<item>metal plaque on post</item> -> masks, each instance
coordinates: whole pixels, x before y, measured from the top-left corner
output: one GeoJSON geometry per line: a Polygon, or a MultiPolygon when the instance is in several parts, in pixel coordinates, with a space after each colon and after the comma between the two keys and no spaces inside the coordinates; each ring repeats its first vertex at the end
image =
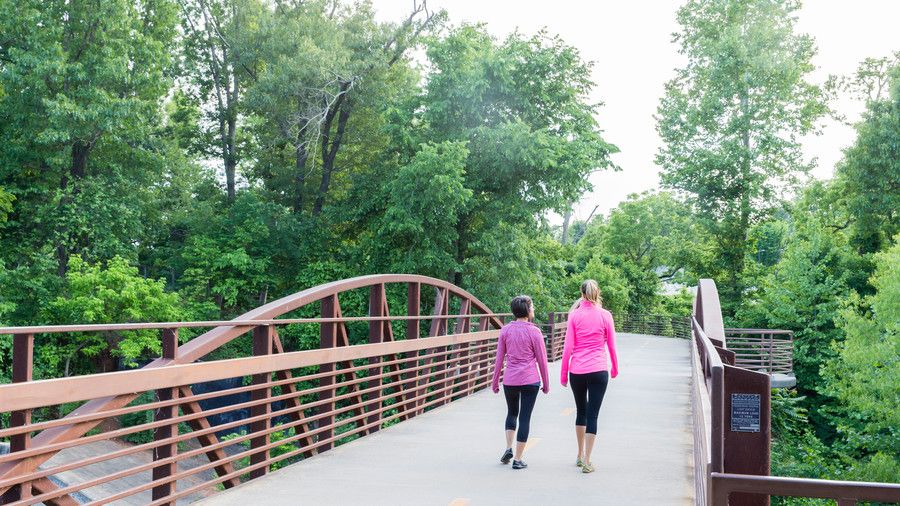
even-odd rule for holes
{"type": "Polygon", "coordinates": [[[760,394],[735,393],[731,393],[731,432],[760,432],[760,394]]]}

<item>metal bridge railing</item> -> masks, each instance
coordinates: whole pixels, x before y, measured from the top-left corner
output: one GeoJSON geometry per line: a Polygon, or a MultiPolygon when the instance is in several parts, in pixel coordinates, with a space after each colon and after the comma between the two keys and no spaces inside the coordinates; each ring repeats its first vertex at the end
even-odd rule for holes
{"type": "Polygon", "coordinates": [[[746,369],[774,374],[793,374],[793,332],[784,330],[744,329],[735,329],[725,328],[726,348],[735,353],[735,365],[746,369]]]}
{"type": "Polygon", "coordinates": [[[692,323],[692,405],[694,424],[695,504],[721,506],[768,506],[770,496],[786,496],[833,499],[841,506],[855,505],[859,501],[900,502],[900,484],[837,481],[770,476],[770,392],[770,374],[780,373],[792,365],[785,351],[792,338],[791,332],[750,329],[724,329],[717,291],[713,280],[705,279],[700,281],[695,299],[692,323]]]}
{"type": "MultiPolygon", "coordinates": [[[[617,332],[643,334],[686,339],[691,337],[690,317],[676,317],[663,315],[645,314],[630,314],[613,315],[617,332]]],[[[538,325],[544,333],[548,359],[550,362],[562,359],[563,348],[567,325],[568,312],[564,311],[548,313],[547,322],[538,325]]]]}
{"type": "Polygon", "coordinates": [[[267,473],[270,469],[315,454],[483,389],[490,382],[497,338],[504,314],[494,314],[468,292],[441,280],[413,275],[374,275],[321,285],[270,303],[233,320],[220,322],[183,322],[0,328],[0,334],[13,334],[13,383],[0,386],[0,415],[9,416],[10,424],[0,428],[0,440],[9,439],[11,452],[0,456],[0,503],[21,506],[43,502],[47,504],[75,504],[78,494],[94,495],[97,486],[109,484],[107,497],[91,497],[98,505],[129,498],[154,505],[192,499],[203,490],[219,485],[229,488],[267,473]],[[35,336],[63,332],[107,332],[139,329],[160,331],[163,356],[141,369],[34,381],[31,374],[35,336]],[[148,432],[151,441],[88,457],[48,461],[63,450],[148,432]],[[316,325],[320,333],[320,349],[286,352],[277,330],[285,325],[316,325]],[[236,338],[250,333],[251,357],[203,362],[196,361],[236,338]],[[339,294],[365,288],[369,295],[367,316],[343,316],[339,294]],[[108,465],[138,452],[152,452],[152,461],[134,466],[108,465]],[[313,303],[320,313],[318,318],[275,318],[313,303]],[[213,327],[207,332],[179,346],[178,328],[213,327]],[[230,388],[202,393],[192,390],[197,384],[232,379],[230,388]],[[212,417],[245,409],[246,415],[220,425],[210,424],[212,417]],[[351,345],[348,327],[360,331],[367,329],[368,344],[351,345]],[[50,479],[75,470],[87,481],[64,484],[50,479]],[[388,302],[405,299],[404,315],[392,317],[388,302]],[[434,287],[434,309],[423,315],[420,307],[432,297],[421,288],[434,287]],[[123,423],[126,416],[143,420],[134,426],[123,423]]]}

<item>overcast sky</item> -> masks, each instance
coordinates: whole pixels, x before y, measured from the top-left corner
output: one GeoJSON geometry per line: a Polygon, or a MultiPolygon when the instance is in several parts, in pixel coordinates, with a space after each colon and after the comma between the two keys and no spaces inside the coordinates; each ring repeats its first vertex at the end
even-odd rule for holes
{"type": "MultiPolygon", "coordinates": [[[[595,187],[575,207],[574,218],[583,219],[599,204],[598,213],[605,213],[631,194],[659,187],[658,168],[653,162],[660,143],[653,117],[666,82],[684,61],[671,40],[671,34],[678,29],[674,13],[683,2],[664,0],[623,1],[619,0],[578,1],[574,0],[428,0],[429,8],[446,8],[452,23],[484,22],[491,33],[500,39],[515,30],[530,34],[544,27],[580,50],[583,58],[596,62],[593,75],[596,85],[592,98],[605,104],[597,118],[607,139],[622,150],[613,157],[622,171],[596,173],[590,178],[595,187]]],[[[896,28],[900,14],[900,0],[807,0],[798,16],[798,30],[813,35],[819,51],[813,63],[818,67],[811,79],[822,83],[829,74],[851,74],[863,58],[886,56],[900,48],[900,31],[896,28]]],[[[804,149],[808,157],[818,159],[818,166],[813,173],[817,178],[830,178],[843,149],[854,140],[853,128],[830,122],[825,125],[824,134],[804,140],[804,149]]],[[[372,0],[381,19],[400,20],[411,8],[412,0],[372,0]]],[[[861,108],[859,103],[845,99],[836,107],[851,118],[858,118],[861,108]]]]}

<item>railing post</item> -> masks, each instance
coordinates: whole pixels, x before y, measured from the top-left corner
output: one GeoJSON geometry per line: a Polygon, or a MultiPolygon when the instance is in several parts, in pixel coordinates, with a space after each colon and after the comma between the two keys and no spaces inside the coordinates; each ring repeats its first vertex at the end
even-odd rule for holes
{"type": "MultiPolygon", "coordinates": [[[[254,327],[252,348],[254,356],[272,355],[273,343],[273,328],[268,325],[254,327]]],[[[267,402],[250,407],[250,417],[266,415],[264,419],[251,423],[249,429],[251,434],[264,431],[270,428],[271,418],[271,403],[267,402]]],[[[251,401],[257,401],[266,400],[271,396],[270,373],[253,374],[251,384],[261,386],[261,388],[251,391],[251,401]]],[[[251,450],[264,447],[270,443],[271,433],[251,438],[250,442],[251,450]]],[[[268,461],[270,450],[261,450],[250,455],[250,466],[268,461]]],[[[250,479],[258,478],[268,473],[268,465],[264,465],[249,472],[250,479]]]]}
{"type": "MultiPolygon", "coordinates": [[[[414,317],[420,317],[421,293],[421,284],[414,282],[408,283],[407,298],[407,316],[414,317]]],[[[418,383],[420,371],[406,372],[406,381],[403,386],[403,390],[407,392],[406,399],[414,399],[416,395],[416,391],[412,388],[418,383]]],[[[407,320],[406,337],[407,340],[418,339],[421,333],[421,321],[416,318],[407,320]]],[[[414,368],[418,365],[418,352],[408,352],[407,357],[413,359],[405,363],[405,369],[414,368]]],[[[410,410],[418,405],[418,401],[414,401],[403,405],[403,411],[410,410]]],[[[416,415],[418,410],[412,410],[401,418],[407,419],[416,415]]]]}
{"type": "Polygon", "coordinates": [[[555,355],[556,345],[556,331],[555,327],[556,317],[556,313],[551,311],[548,315],[548,325],[549,337],[550,337],[548,345],[548,361],[555,361],[556,359],[555,355]]]}
{"type": "MultiPolygon", "coordinates": [[[[377,399],[367,406],[368,415],[366,424],[375,424],[366,431],[370,434],[380,429],[381,411],[382,403],[380,399],[382,392],[380,388],[368,394],[368,399],[377,399]]],[[[384,284],[377,284],[370,287],[369,308],[369,317],[376,317],[384,316],[383,308],[385,303],[385,295],[384,284]]],[[[380,320],[369,320],[369,344],[384,342],[384,322],[380,320]]],[[[378,365],[381,361],[381,357],[370,357],[367,362],[372,366],[368,370],[368,377],[374,377],[380,375],[382,369],[378,365]]],[[[383,383],[383,378],[367,381],[366,388],[370,389],[383,383]]]]}
{"type": "MultiPolygon", "coordinates": [[[[336,346],[338,323],[320,323],[320,349],[332,348],[336,346]]],[[[335,403],[333,402],[324,403],[318,407],[318,414],[323,416],[317,422],[317,428],[333,425],[335,403]]],[[[335,318],[337,313],[337,295],[331,295],[321,299],[321,318],[335,318]]],[[[335,396],[335,388],[319,391],[318,396],[319,401],[331,399],[335,396]]],[[[333,385],[335,380],[334,374],[319,378],[319,386],[323,387],[333,385]]],[[[322,441],[332,438],[334,433],[333,427],[318,433],[317,440],[322,441]]],[[[334,363],[325,363],[318,366],[321,373],[333,372],[335,368],[334,363]]],[[[327,442],[317,447],[319,452],[327,451],[333,447],[333,442],[327,442]]]]}
{"type": "MultiPolygon", "coordinates": [[[[34,334],[13,334],[13,356],[12,383],[30,382],[33,378],[33,366],[34,334]]],[[[0,497],[0,502],[5,503],[32,497],[32,489],[30,481],[19,485],[0,497]]],[[[24,451],[30,448],[31,444],[30,433],[26,432],[21,434],[17,434],[10,437],[10,452],[24,451]]],[[[15,411],[10,414],[10,427],[21,427],[31,424],[32,410],[28,410],[15,411]]]]}
{"type": "MultiPolygon", "coordinates": [[[[458,359],[457,372],[460,378],[465,380],[459,383],[459,391],[463,395],[468,395],[468,380],[471,368],[469,359],[470,353],[471,343],[467,343],[459,346],[459,350],[457,354],[458,359]]],[[[460,316],[457,320],[454,331],[457,335],[471,332],[471,320],[466,316],[460,316]]],[[[459,315],[469,315],[471,308],[471,301],[468,299],[461,299],[459,315]]],[[[453,394],[452,389],[448,394],[453,394]]]]}
{"type": "MultiPolygon", "coordinates": [[[[721,472],[750,475],[767,476],[770,472],[771,427],[771,394],[770,375],[737,367],[724,365],[723,400],[723,467],[721,472]]],[[[769,497],[765,495],[733,492],[729,501],[732,506],[766,506],[770,504],[769,497]]]]}
{"type": "MultiPolygon", "coordinates": [[[[176,358],[178,343],[178,329],[163,329],[161,334],[162,346],[162,358],[172,360],[176,358]]],[[[172,457],[177,454],[177,443],[167,443],[153,448],[153,460],[157,461],[172,457]]],[[[152,468],[152,475],[153,481],[170,477],[176,472],[177,466],[175,461],[152,468]]],[[[158,442],[166,440],[178,434],[178,424],[160,426],[154,430],[154,441],[158,442]]],[[[174,480],[152,488],[152,499],[155,501],[172,495],[176,489],[174,480]]],[[[154,411],[154,420],[159,421],[175,417],[178,413],[178,405],[159,408],[154,411]]],[[[156,390],[157,401],[167,401],[176,398],[178,394],[178,388],[167,388],[156,390]]],[[[165,504],[176,504],[174,501],[165,504]]]]}

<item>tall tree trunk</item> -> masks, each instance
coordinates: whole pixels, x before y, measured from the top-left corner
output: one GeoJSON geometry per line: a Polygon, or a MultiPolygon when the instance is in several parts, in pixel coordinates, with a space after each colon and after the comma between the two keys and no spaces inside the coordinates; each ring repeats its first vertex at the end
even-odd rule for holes
{"type": "Polygon", "coordinates": [[[751,203],[751,147],[750,142],[751,126],[750,121],[748,79],[746,73],[743,78],[744,87],[741,92],[740,99],[740,104],[742,119],[741,143],[743,150],[741,159],[740,182],[740,197],[737,221],[737,228],[734,232],[734,237],[729,268],[729,283],[730,301],[735,308],[739,306],[743,294],[742,277],[748,230],[750,225],[751,203]]]}
{"type": "Polygon", "coordinates": [[[468,240],[467,231],[469,221],[467,216],[460,216],[456,225],[457,237],[454,243],[456,249],[454,254],[456,265],[452,271],[452,276],[450,281],[457,286],[462,286],[463,278],[462,268],[465,260],[466,260],[468,240]]]}
{"type": "MultiPolygon", "coordinates": [[[[71,161],[69,171],[61,176],[60,183],[60,188],[64,193],[68,190],[70,182],[73,184],[72,193],[77,193],[78,189],[77,182],[85,177],[89,154],[93,144],[78,140],[74,142],[71,147],[71,161]]],[[[70,253],[66,243],[71,231],[67,230],[60,230],[57,236],[56,254],[58,265],[58,276],[65,277],[67,271],[68,259],[70,253]]],[[[71,196],[63,195],[59,205],[61,211],[72,202],[71,196]]]]}
{"type": "MultiPolygon", "coordinates": [[[[342,102],[334,107],[340,107],[338,118],[337,130],[333,139],[331,140],[327,130],[323,133],[322,148],[322,166],[323,172],[320,186],[314,206],[313,215],[319,215],[323,209],[325,198],[329,188],[331,179],[334,169],[334,163],[338,149],[340,147],[350,113],[351,106],[349,100],[343,100],[342,102]]],[[[342,83],[342,90],[349,90],[349,82],[346,86],[342,83]]],[[[331,122],[326,125],[330,131],[331,122]]]]}
{"type": "Polygon", "coordinates": [[[570,206],[566,211],[564,215],[564,219],[562,227],[562,233],[561,242],[564,246],[567,243],[568,237],[569,226],[572,214],[572,210],[570,206]]]}
{"type": "Polygon", "coordinates": [[[236,167],[237,163],[236,144],[236,135],[237,105],[239,98],[239,79],[238,72],[232,67],[230,67],[231,81],[232,88],[227,96],[227,129],[223,152],[227,194],[229,201],[233,201],[236,194],[236,167]]]}
{"type": "Polygon", "coordinates": [[[306,165],[308,160],[309,154],[308,146],[305,141],[307,129],[304,125],[298,132],[295,149],[295,154],[294,195],[294,199],[293,210],[295,214],[301,214],[304,200],[303,195],[305,186],[306,172],[306,165]]]}
{"type": "Polygon", "coordinates": [[[88,157],[91,147],[91,145],[82,141],[76,141],[72,146],[72,157],[70,173],[74,181],[75,180],[81,179],[85,176],[88,157]]]}
{"type": "Polygon", "coordinates": [[[298,213],[302,212],[303,200],[303,194],[306,176],[306,164],[308,157],[308,152],[305,146],[297,147],[296,153],[295,172],[294,182],[295,190],[294,202],[293,209],[294,213],[298,213]]]}
{"type": "Polygon", "coordinates": [[[225,142],[223,147],[224,157],[224,167],[226,179],[226,183],[227,197],[229,201],[234,201],[236,194],[235,185],[237,160],[235,147],[236,127],[236,119],[230,115],[227,121],[227,130],[225,142]]]}

